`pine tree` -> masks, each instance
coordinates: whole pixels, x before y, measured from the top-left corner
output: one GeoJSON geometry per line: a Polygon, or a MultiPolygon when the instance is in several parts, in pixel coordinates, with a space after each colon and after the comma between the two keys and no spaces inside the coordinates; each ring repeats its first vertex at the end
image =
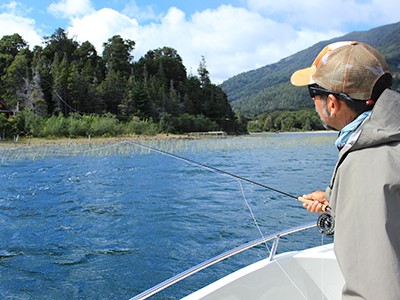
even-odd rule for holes
{"type": "Polygon", "coordinates": [[[2,76],[2,80],[4,84],[5,90],[5,95],[7,100],[10,107],[16,107],[18,103],[22,107],[28,104],[28,100],[30,91],[30,78],[28,60],[24,54],[17,54],[16,56],[10,65],[6,70],[5,75],[2,76]]]}

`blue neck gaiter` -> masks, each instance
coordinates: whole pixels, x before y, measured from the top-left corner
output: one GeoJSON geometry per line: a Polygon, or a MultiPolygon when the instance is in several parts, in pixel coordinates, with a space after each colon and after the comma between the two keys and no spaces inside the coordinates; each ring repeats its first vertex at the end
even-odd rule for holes
{"type": "Polygon", "coordinates": [[[365,112],[361,114],[354,120],[350,123],[345,126],[340,132],[338,137],[335,143],[336,146],[339,150],[343,148],[351,136],[358,127],[362,124],[365,119],[371,115],[372,111],[371,110],[365,112]]]}

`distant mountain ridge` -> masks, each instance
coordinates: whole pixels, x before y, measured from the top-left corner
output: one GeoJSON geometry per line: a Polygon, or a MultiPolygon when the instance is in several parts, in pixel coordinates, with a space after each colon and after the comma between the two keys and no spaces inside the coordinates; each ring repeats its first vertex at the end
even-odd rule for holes
{"type": "Polygon", "coordinates": [[[283,59],[276,63],[272,64],[250,71],[239,74],[223,82],[220,86],[226,93],[229,101],[234,110],[237,110],[248,116],[252,116],[257,115],[263,112],[279,110],[296,110],[304,108],[312,108],[314,104],[310,100],[305,89],[293,87],[290,83],[290,77],[292,73],[298,69],[310,66],[314,59],[324,46],[337,41],[354,40],[367,43],[378,49],[385,58],[390,66],[395,78],[393,88],[400,91],[400,22],[397,23],[382,26],[366,31],[352,32],[343,36],[326,41],[322,41],[304,50],[283,59]]]}

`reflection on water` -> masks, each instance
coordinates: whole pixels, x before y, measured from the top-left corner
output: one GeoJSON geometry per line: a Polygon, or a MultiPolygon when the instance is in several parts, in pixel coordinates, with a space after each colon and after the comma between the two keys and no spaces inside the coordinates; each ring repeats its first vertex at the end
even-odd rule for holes
{"type": "MultiPolygon", "coordinates": [[[[126,299],[206,259],[260,236],[246,205],[237,179],[221,174],[126,141],[113,144],[75,144],[41,147],[1,148],[0,180],[2,189],[0,196],[0,298],[31,299],[126,299]]],[[[337,154],[333,144],[335,135],[330,133],[297,133],[293,134],[269,134],[217,139],[191,140],[147,140],[144,144],[259,182],[294,195],[299,195],[327,186],[337,154]]],[[[315,220],[315,216],[305,212],[296,200],[246,182],[241,182],[245,196],[263,233],[267,235],[276,231],[315,220]]],[[[178,297],[213,280],[242,265],[268,255],[264,246],[213,268],[166,291],[159,298],[178,297]]],[[[314,231],[282,243],[282,250],[321,244],[321,238],[314,231]]]]}

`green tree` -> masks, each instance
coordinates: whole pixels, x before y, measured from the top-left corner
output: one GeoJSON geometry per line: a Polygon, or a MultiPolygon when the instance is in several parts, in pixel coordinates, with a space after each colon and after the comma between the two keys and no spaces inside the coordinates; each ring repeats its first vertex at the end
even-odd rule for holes
{"type": "Polygon", "coordinates": [[[202,56],[201,59],[201,61],[197,70],[198,72],[200,83],[201,88],[204,88],[211,83],[211,81],[209,77],[209,72],[206,67],[206,61],[204,56],[202,56]]]}
{"type": "Polygon", "coordinates": [[[134,49],[135,43],[134,41],[122,39],[118,34],[108,40],[108,42],[103,44],[104,48],[103,53],[103,59],[106,69],[105,79],[100,83],[98,91],[99,91],[101,98],[101,102],[106,112],[110,112],[116,115],[120,113],[119,108],[127,109],[128,101],[125,97],[126,93],[126,88],[128,80],[132,73],[132,63],[133,57],[131,53],[134,49]]]}
{"type": "Polygon", "coordinates": [[[33,58],[32,65],[33,75],[36,81],[34,84],[35,87],[33,91],[34,93],[38,92],[38,96],[44,101],[39,106],[43,110],[41,115],[52,114],[55,109],[55,103],[53,103],[53,92],[52,94],[53,87],[52,70],[53,64],[52,66],[53,61],[50,61],[43,53],[43,48],[39,46],[35,46],[33,50],[33,58]]]}
{"type": "Polygon", "coordinates": [[[135,80],[134,76],[131,76],[128,82],[128,94],[126,98],[122,102],[119,106],[121,114],[128,117],[134,115],[142,119],[152,118],[152,107],[150,99],[145,84],[141,81],[135,80]]]}
{"type": "Polygon", "coordinates": [[[143,78],[147,92],[152,102],[152,107],[153,117],[158,119],[162,113],[168,113],[175,116],[183,110],[184,110],[184,105],[182,102],[184,98],[186,75],[186,69],[183,64],[181,58],[175,49],[167,47],[164,47],[149,51],[134,65],[134,73],[136,78],[143,78]]]}
{"type": "Polygon", "coordinates": [[[190,74],[185,82],[184,91],[184,103],[185,111],[190,114],[197,115],[202,113],[203,112],[202,107],[202,99],[203,99],[200,81],[198,77],[191,75],[190,74]]]}
{"type": "Polygon", "coordinates": [[[174,84],[174,88],[179,91],[181,90],[181,85],[186,79],[186,69],[182,62],[182,59],[175,49],[168,47],[164,47],[153,50],[148,51],[135,65],[134,71],[137,78],[141,78],[141,76],[146,75],[147,79],[152,76],[156,76],[167,89],[170,87],[170,81],[173,80],[174,84]]]}
{"type": "Polygon", "coordinates": [[[88,73],[84,75],[93,78],[97,75],[101,75],[96,71],[100,71],[100,62],[101,58],[98,55],[94,45],[87,41],[77,47],[74,53],[75,61],[79,70],[87,69],[88,73]]]}
{"type": "Polygon", "coordinates": [[[209,72],[206,67],[206,62],[203,56],[198,69],[199,81],[200,81],[201,97],[201,113],[207,117],[214,121],[224,130],[229,132],[233,132],[237,131],[238,127],[236,117],[228,101],[226,93],[219,87],[211,83],[209,76],[209,72]]]}
{"type": "Polygon", "coordinates": [[[241,113],[240,112],[236,112],[237,128],[237,132],[240,133],[247,133],[248,131],[247,127],[248,125],[248,121],[246,117],[241,113]]]}
{"type": "Polygon", "coordinates": [[[50,113],[58,114],[60,111],[65,115],[74,110],[69,102],[67,84],[68,80],[69,68],[70,63],[75,60],[75,54],[78,47],[79,43],[69,38],[66,31],[59,27],[51,36],[44,36],[45,45],[43,49],[37,49],[37,55],[40,55],[43,62],[39,71],[41,77],[42,89],[50,113]]]}
{"type": "Polygon", "coordinates": [[[28,48],[28,44],[26,42],[19,34],[16,33],[12,35],[6,35],[1,38],[0,43],[0,53],[10,55],[11,57],[15,57],[21,50],[26,49],[28,48]]]}
{"type": "Polygon", "coordinates": [[[59,59],[58,53],[55,53],[54,59],[51,72],[53,77],[52,94],[52,98],[55,108],[53,112],[54,113],[62,112],[65,117],[70,112],[75,110],[69,105],[68,100],[68,91],[67,84],[68,86],[69,65],[66,52],[64,54],[62,60],[59,59]]]}
{"type": "MultiPolygon", "coordinates": [[[[0,96],[6,97],[11,91],[6,91],[7,87],[7,83],[6,85],[2,84],[7,71],[13,62],[16,56],[24,49],[29,51],[27,43],[23,39],[19,34],[14,34],[12,35],[6,35],[1,38],[0,43],[0,96]]],[[[23,76],[27,75],[24,72],[22,75],[23,76]]],[[[10,94],[15,94],[14,92],[10,94]]]]}
{"type": "Polygon", "coordinates": [[[120,113],[119,109],[121,106],[121,104],[125,102],[125,98],[126,80],[122,77],[117,72],[113,71],[108,71],[105,80],[99,85],[98,89],[98,93],[100,97],[100,103],[103,108],[103,113],[108,112],[117,115],[120,113]]]}
{"type": "Polygon", "coordinates": [[[67,33],[63,28],[59,28],[50,36],[45,36],[44,38],[45,42],[45,46],[43,50],[43,53],[49,61],[53,61],[55,55],[57,52],[59,57],[64,57],[65,54],[67,59],[70,63],[74,58],[74,54],[79,44],[72,39],[68,38],[67,33]]]}
{"type": "Polygon", "coordinates": [[[134,110],[134,114],[139,117],[143,119],[150,118],[151,116],[151,104],[146,90],[142,82],[138,81],[136,81],[132,88],[131,93],[130,95],[133,102],[134,110]]]}
{"type": "Polygon", "coordinates": [[[29,100],[25,107],[30,109],[36,114],[40,116],[44,116],[47,115],[47,104],[44,98],[44,94],[41,87],[41,79],[39,71],[35,69],[34,68],[33,73],[31,88],[31,92],[29,100]]]}
{"type": "Polygon", "coordinates": [[[86,41],[76,49],[74,56],[75,56],[75,60],[73,62],[74,68],[71,72],[69,82],[71,90],[75,88],[72,86],[77,86],[79,92],[74,95],[74,102],[78,102],[80,106],[76,109],[82,112],[89,112],[100,113],[101,109],[96,90],[97,85],[105,79],[105,62],[99,57],[95,48],[91,43],[86,41]]]}
{"type": "Polygon", "coordinates": [[[133,55],[131,54],[134,49],[135,42],[131,40],[124,40],[120,35],[116,35],[108,40],[108,42],[103,44],[104,49],[103,52],[103,59],[105,62],[107,68],[107,72],[111,72],[118,73],[126,79],[131,75],[132,69],[133,55]]]}
{"type": "Polygon", "coordinates": [[[73,111],[78,112],[82,110],[83,104],[86,99],[87,101],[88,84],[79,69],[76,61],[73,61],[70,66],[67,81],[67,89],[69,97],[70,104],[73,111]]]}

